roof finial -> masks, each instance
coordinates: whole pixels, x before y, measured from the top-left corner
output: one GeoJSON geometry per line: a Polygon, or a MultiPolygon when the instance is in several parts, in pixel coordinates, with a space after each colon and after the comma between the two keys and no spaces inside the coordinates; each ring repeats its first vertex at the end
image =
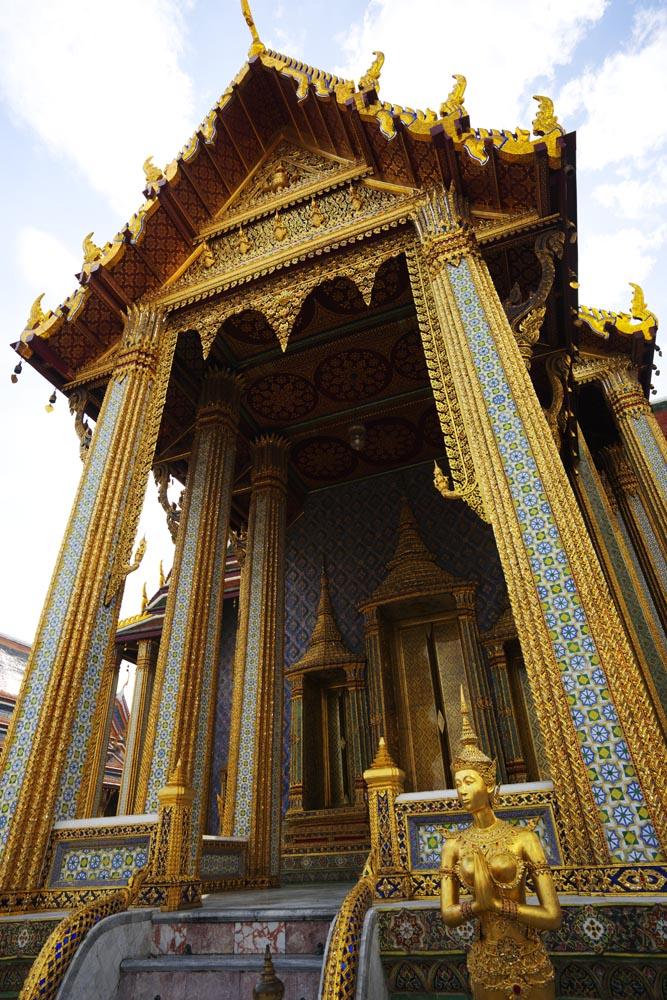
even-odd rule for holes
{"type": "Polygon", "coordinates": [[[241,6],[243,15],[250,30],[251,34],[253,40],[249,50],[248,57],[251,58],[255,56],[260,55],[265,51],[265,46],[260,40],[249,5],[249,0],[241,0],[241,6]]]}
{"type": "Polygon", "coordinates": [[[385,60],[384,52],[378,51],[373,51],[373,55],[376,57],[369,68],[359,81],[358,86],[360,91],[369,90],[373,89],[377,95],[381,86],[379,82],[381,69],[385,60]]]}

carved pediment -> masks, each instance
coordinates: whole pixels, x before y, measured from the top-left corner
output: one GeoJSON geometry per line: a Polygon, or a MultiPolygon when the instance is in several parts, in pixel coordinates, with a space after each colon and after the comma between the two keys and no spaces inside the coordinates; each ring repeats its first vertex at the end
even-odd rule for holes
{"type": "Polygon", "coordinates": [[[272,209],[314,189],[321,189],[337,175],[345,175],[356,165],[352,162],[330,157],[322,153],[303,148],[284,139],[279,142],[266,159],[249,177],[240,190],[235,193],[218,216],[216,222],[235,224],[262,211],[272,209]]]}

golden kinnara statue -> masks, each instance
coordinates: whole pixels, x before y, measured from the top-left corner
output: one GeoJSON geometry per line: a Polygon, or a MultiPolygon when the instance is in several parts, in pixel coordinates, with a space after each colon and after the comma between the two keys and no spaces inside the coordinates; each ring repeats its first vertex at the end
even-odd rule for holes
{"type": "Polygon", "coordinates": [[[473,816],[473,823],[457,835],[447,838],[441,857],[441,912],[446,925],[453,927],[478,917],[476,936],[468,955],[468,968],[474,1000],[507,1000],[512,997],[533,1000],[555,1000],[554,971],[539,932],[561,926],[561,909],[542,845],[531,828],[514,826],[496,817],[493,806],[496,783],[496,763],[482,752],[468,720],[468,712],[462,690],[462,736],[456,757],[451,764],[460,804],[473,816]],[[525,882],[529,874],[539,899],[537,904],[526,904],[525,882]],[[473,898],[459,901],[459,883],[469,889],[473,898]]]}

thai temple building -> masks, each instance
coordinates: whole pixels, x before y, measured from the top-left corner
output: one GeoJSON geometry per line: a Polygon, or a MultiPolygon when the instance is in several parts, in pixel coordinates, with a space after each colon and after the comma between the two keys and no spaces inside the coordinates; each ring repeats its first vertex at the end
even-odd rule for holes
{"type": "Polygon", "coordinates": [[[83,465],[81,480],[0,759],[0,993],[24,997],[251,997],[268,947],[286,998],[466,997],[466,928],[445,929],[438,908],[440,851],[446,835],[468,821],[456,798],[450,764],[461,733],[461,686],[483,750],[497,760],[501,816],[537,827],[565,913],[563,927],[544,938],[556,969],[558,998],[667,996],[667,586],[667,446],[648,401],[658,322],[635,285],[627,314],[578,303],[575,143],[547,98],[538,96],[532,130],[480,130],[465,107],[465,79],[459,76],[437,112],[403,108],[381,93],[382,54],[356,83],[265,48],[245,5],[253,39],[247,62],[176,158],[163,169],[146,160],[145,203],[103,248],[86,240],[78,289],[50,312],[37,299],[14,350],[69,400],[83,465]],[[136,538],[143,497],[152,474],[175,544],[173,568],[136,617],[118,623],[125,580],[140,565],[144,546],[136,538]],[[137,664],[114,815],[103,815],[104,776],[121,661],[137,664]]]}

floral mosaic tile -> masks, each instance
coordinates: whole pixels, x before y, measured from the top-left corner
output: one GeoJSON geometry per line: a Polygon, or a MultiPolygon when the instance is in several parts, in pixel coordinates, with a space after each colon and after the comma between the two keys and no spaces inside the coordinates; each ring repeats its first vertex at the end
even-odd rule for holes
{"type": "Polygon", "coordinates": [[[618,862],[662,860],[658,842],[619,720],[562,540],[530,447],[483,309],[466,261],[457,267],[448,264],[447,271],[467,333],[480,384],[513,500],[541,607],[557,661],[591,787],[612,859],[618,862]]]}
{"type": "Polygon", "coordinates": [[[88,886],[125,885],[134,873],[147,864],[150,836],[129,837],[121,843],[104,841],[68,844],[63,842],[57,845],[49,876],[48,888],[59,888],[88,886]]]}

